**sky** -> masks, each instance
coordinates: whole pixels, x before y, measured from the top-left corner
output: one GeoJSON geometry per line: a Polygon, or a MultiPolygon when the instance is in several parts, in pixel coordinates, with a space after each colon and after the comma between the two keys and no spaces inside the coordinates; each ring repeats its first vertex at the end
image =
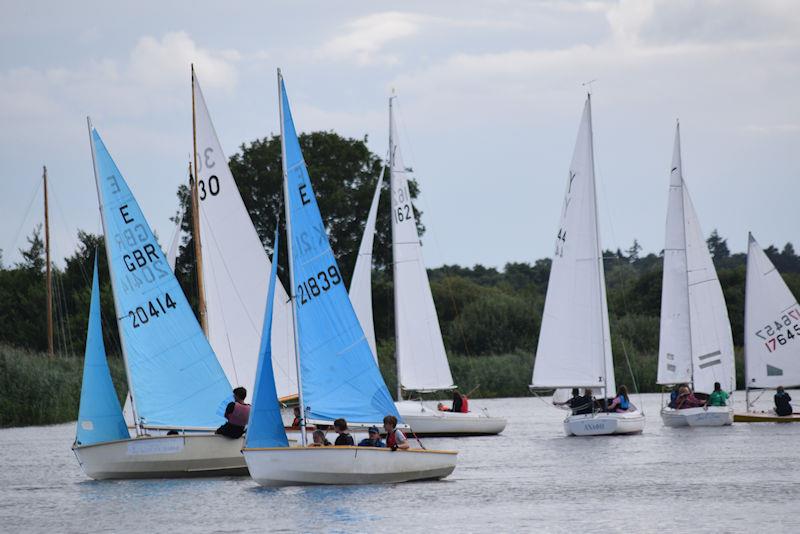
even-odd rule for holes
{"type": "Polygon", "coordinates": [[[530,262],[552,255],[573,147],[587,90],[591,87],[602,245],[626,250],[636,238],[648,253],[663,249],[669,169],[676,118],[681,124],[684,174],[705,235],[716,227],[733,251],[745,251],[748,230],[763,244],[800,243],[800,108],[796,94],[800,83],[800,3],[795,0],[540,0],[361,2],[258,1],[214,2],[4,2],[0,22],[0,246],[6,266],[20,260],[17,251],[41,218],[41,171],[47,164],[50,181],[52,246],[57,261],[75,250],[77,229],[101,232],[86,124],[89,114],[162,242],[169,240],[177,206],[176,189],[185,179],[192,148],[189,63],[194,62],[221,144],[229,157],[241,144],[279,131],[275,68],[282,68],[298,131],[329,130],[367,140],[373,152],[383,155],[387,145],[387,96],[396,91],[401,146],[406,164],[413,167],[423,193],[417,204],[427,228],[423,250],[429,268],[445,264],[501,266],[510,261],[530,262]]]}

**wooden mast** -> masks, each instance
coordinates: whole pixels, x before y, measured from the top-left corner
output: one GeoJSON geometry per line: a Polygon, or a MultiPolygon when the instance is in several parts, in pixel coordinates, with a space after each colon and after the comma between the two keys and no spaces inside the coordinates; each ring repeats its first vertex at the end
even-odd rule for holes
{"type": "MultiPolygon", "coordinates": [[[[197,285],[198,297],[198,307],[201,327],[205,335],[208,336],[207,313],[203,273],[203,266],[201,250],[200,223],[198,188],[198,181],[199,177],[196,132],[195,89],[195,77],[193,63],[191,69],[192,93],[192,119],[193,141],[193,156],[195,176],[191,180],[192,218],[193,235],[195,254],[195,261],[197,285]]],[[[190,165],[190,179],[192,176],[191,163],[190,165]]]]}
{"type": "Polygon", "coordinates": [[[49,217],[47,170],[45,165],[43,167],[44,214],[45,237],[46,273],[46,303],[47,325],[48,353],[50,357],[54,356],[53,322],[52,307],[52,278],[50,248],[49,217]]]}

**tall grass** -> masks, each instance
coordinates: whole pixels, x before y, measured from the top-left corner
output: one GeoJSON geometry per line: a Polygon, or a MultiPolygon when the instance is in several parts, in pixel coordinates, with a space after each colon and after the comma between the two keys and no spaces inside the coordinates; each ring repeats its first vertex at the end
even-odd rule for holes
{"type": "MultiPolygon", "coordinates": [[[[76,420],[79,406],[83,365],[83,358],[74,355],[49,357],[45,354],[12,347],[4,344],[0,344],[0,427],[53,424],[76,420]]],[[[111,357],[108,362],[118,394],[126,391],[124,367],[120,358],[111,357]]]]}

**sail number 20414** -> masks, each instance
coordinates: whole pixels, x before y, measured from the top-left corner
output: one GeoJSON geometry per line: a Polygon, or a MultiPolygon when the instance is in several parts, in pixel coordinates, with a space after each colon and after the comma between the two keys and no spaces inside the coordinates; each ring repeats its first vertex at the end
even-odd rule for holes
{"type": "Polygon", "coordinates": [[[318,297],[329,290],[334,286],[340,284],[342,280],[336,265],[332,265],[322,270],[297,285],[297,297],[299,305],[303,305],[318,297]]]}
{"type": "Polygon", "coordinates": [[[177,306],[175,302],[169,294],[165,293],[163,301],[160,296],[153,300],[150,300],[142,305],[128,312],[127,316],[132,318],[133,328],[137,328],[148,323],[152,319],[157,318],[166,313],[177,306]]]}

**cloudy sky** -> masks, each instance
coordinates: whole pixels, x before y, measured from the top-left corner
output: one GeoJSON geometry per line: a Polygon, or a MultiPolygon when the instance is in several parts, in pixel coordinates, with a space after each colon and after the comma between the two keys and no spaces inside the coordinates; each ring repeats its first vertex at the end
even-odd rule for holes
{"type": "Polygon", "coordinates": [[[400,134],[406,163],[414,167],[423,192],[419,203],[428,231],[424,239],[427,264],[502,265],[509,261],[531,261],[551,254],[572,150],[586,89],[581,83],[591,80],[603,246],[627,248],[636,237],[648,252],[662,249],[669,165],[676,117],[681,119],[684,173],[706,235],[716,227],[734,250],[744,251],[748,229],[764,244],[800,243],[800,104],[800,3],[795,0],[467,1],[450,1],[368,2],[4,2],[0,28],[0,214],[0,243],[6,263],[14,263],[29,231],[41,218],[40,166],[47,164],[51,179],[54,246],[57,259],[73,251],[77,229],[100,230],[85,119],[90,114],[154,228],[166,241],[176,207],[175,189],[184,180],[191,149],[189,63],[194,61],[222,145],[229,155],[242,143],[278,131],[275,68],[283,68],[298,130],[333,130],[352,137],[369,136],[369,146],[380,155],[387,149],[387,98],[393,87],[398,92],[400,134]]]}

